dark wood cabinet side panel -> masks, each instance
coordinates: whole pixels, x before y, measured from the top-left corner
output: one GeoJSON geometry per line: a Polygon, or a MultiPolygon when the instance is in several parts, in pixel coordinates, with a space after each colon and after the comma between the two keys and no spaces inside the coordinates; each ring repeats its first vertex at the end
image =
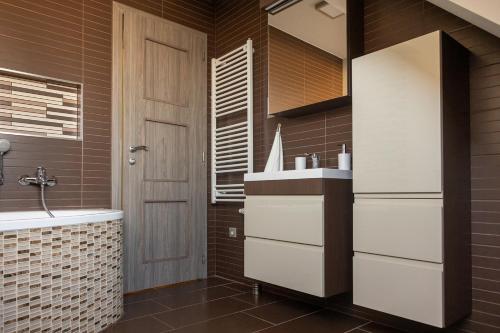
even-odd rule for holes
{"type": "Polygon", "coordinates": [[[352,290],[352,277],[353,233],[352,221],[353,215],[353,203],[352,180],[325,180],[325,223],[324,227],[325,247],[325,278],[326,294],[333,295],[348,292],[352,290]]]}
{"type": "Polygon", "coordinates": [[[470,314],[472,303],[471,259],[470,244],[471,239],[470,208],[470,151],[469,144],[470,140],[469,117],[469,52],[446,33],[442,33],[441,50],[442,54],[443,132],[443,171],[444,205],[444,270],[445,324],[449,325],[470,314]]]}

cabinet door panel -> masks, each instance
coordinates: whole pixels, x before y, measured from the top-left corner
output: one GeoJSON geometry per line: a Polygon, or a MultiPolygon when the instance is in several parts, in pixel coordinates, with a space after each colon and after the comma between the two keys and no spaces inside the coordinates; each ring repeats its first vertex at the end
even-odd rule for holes
{"type": "Polygon", "coordinates": [[[440,32],[435,32],[367,55],[353,60],[353,185],[355,193],[434,193],[442,191],[442,183],[441,170],[442,166],[441,110],[440,37],[440,32]]]}
{"type": "Polygon", "coordinates": [[[443,299],[443,265],[381,256],[355,253],[353,264],[353,303],[362,306],[405,318],[440,327],[444,326],[443,299]]]}

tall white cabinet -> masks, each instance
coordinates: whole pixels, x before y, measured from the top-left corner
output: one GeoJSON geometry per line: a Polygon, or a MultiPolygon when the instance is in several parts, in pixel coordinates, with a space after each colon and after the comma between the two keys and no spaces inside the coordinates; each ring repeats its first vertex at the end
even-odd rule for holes
{"type": "Polygon", "coordinates": [[[440,30],[384,49],[353,60],[353,189],[355,196],[353,211],[353,296],[355,304],[438,327],[445,327],[470,313],[471,301],[470,235],[470,173],[468,75],[468,53],[460,44],[440,30]]]}

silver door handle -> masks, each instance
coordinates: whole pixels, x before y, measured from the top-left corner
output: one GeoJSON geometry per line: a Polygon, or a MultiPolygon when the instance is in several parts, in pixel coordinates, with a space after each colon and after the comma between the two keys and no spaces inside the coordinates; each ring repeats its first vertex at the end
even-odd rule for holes
{"type": "Polygon", "coordinates": [[[131,146],[129,147],[129,151],[133,153],[139,150],[149,151],[147,150],[149,150],[147,146],[143,145],[139,146],[131,146]]]}

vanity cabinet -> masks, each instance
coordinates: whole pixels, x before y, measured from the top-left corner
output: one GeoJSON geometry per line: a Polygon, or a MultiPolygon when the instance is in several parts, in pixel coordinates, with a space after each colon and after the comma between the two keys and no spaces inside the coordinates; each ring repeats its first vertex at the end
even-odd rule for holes
{"type": "Polygon", "coordinates": [[[334,179],[314,178],[307,179],[265,180],[245,181],[245,185],[244,264],[244,276],[254,279],[320,297],[326,297],[351,290],[352,282],[352,179],[334,179]]]}
{"type": "Polygon", "coordinates": [[[437,31],[353,60],[353,184],[355,199],[353,207],[353,300],[355,304],[438,327],[445,327],[468,315],[471,310],[470,203],[470,174],[468,74],[468,53],[462,46],[443,32],[437,31]]]}

